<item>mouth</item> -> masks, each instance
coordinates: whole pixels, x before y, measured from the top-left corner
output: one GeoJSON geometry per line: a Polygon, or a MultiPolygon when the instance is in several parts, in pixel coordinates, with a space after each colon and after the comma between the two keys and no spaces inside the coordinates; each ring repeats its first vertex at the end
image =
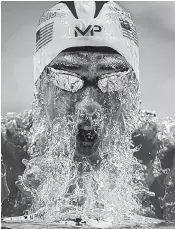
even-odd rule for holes
{"type": "Polygon", "coordinates": [[[83,156],[90,156],[95,153],[98,147],[99,139],[99,137],[97,133],[98,129],[98,127],[93,127],[89,125],[85,124],[79,124],[78,127],[78,131],[76,137],[76,146],[78,153],[82,155],[83,156]]]}

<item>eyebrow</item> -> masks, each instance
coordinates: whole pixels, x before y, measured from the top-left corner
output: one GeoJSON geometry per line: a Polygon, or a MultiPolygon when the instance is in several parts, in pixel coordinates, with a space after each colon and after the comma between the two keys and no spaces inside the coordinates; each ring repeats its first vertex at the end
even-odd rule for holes
{"type": "Polygon", "coordinates": [[[105,71],[103,70],[110,71],[117,69],[115,67],[110,65],[106,65],[101,64],[100,63],[99,68],[98,70],[101,71],[105,71]]]}
{"type": "Polygon", "coordinates": [[[129,69],[129,67],[126,61],[121,59],[119,60],[116,58],[111,57],[107,56],[109,57],[104,57],[99,61],[98,66],[98,70],[100,71],[104,71],[104,70],[108,71],[121,70],[123,69],[124,71],[129,69]]]}
{"type": "Polygon", "coordinates": [[[116,63],[117,64],[99,64],[98,69],[99,72],[104,72],[105,71],[109,72],[109,73],[113,71],[114,72],[115,71],[116,72],[121,71],[125,71],[129,69],[129,67],[127,66],[120,65],[116,63]]]}
{"type": "Polygon", "coordinates": [[[84,67],[80,64],[76,63],[76,64],[71,62],[67,63],[69,62],[56,62],[58,63],[54,63],[50,65],[52,67],[56,69],[65,70],[76,70],[81,69],[84,67]]]}
{"type": "Polygon", "coordinates": [[[68,54],[70,55],[63,56],[58,58],[58,60],[56,57],[55,61],[52,61],[50,65],[52,67],[63,70],[75,70],[84,69],[85,67],[85,63],[83,58],[81,57],[84,56],[79,54],[75,55],[75,53],[73,57],[72,58],[72,54],[68,54]],[[76,62],[73,60],[76,59],[76,62]]]}

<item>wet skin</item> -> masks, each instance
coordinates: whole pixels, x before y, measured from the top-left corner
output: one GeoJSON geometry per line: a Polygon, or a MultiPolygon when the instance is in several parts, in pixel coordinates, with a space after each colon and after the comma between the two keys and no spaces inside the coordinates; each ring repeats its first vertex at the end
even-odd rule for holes
{"type": "Polygon", "coordinates": [[[56,118],[64,115],[68,115],[72,116],[73,120],[77,122],[77,128],[76,149],[75,156],[87,156],[90,158],[98,158],[98,147],[105,131],[105,128],[108,124],[108,127],[112,126],[114,122],[121,122],[120,118],[121,114],[121,103],[119,99],[119,94],[117,90],[115,91],[101,90],[98,85],[99,79],[110,77],[112,73],[124,72],[132,69],[128,62],[120,54],[91,52],[63,52],[58,55],[44,70],[48,76],[50,73],[49,67],[56,70],[56,71],[61,70],[66,73],[62,76],[66,78],[66,74],[72,74],[79,79],[81,79],[84,85],[77,91],[73,92],[62,89],[50,82],[46,85],[42,85],[43,94],[45,103],[47,103],[47,110],[50,120],[52,121],[56,118]]]}

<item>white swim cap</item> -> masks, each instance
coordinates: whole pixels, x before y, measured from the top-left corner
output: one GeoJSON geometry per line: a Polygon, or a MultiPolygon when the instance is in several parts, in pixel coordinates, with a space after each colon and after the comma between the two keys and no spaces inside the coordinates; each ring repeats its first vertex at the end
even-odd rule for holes
{"type": "Polygon", "coordinates": [[[123,11],[115,2],[81,1],[69,2],[71,1],[60,1],[50,9],[44,12],[38,23],[36,35],[36,48],[34,56],[34,81],[36,81],[44,70],[45,66],[49,64],[59,53],[68,48],[84,46],[104,46],[112,48],[124,56],[133,68],[136,74],[136,77],[139,78],[139,50],[136,30],[132,20],[130,14],[123,11]]]}

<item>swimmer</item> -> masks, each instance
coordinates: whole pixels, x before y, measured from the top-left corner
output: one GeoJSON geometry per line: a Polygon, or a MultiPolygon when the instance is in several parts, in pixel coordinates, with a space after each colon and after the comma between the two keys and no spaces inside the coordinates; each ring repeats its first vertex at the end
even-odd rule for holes
{"type": "MultiPolygon", "coordinates": [[[[138,88],[139,72],[138,68],[139,62],[139,50],[136,31],[130,15],[122,10],[115,2],[68,2],[64,1],[57,4],[43,14],[39,22],[36,35],[36,52],[34,56],[34,71],[36,90],[36,94],[44,104],[41,113],[47,113],[48,122],[52,123],[60,117],[70,117],[76,124],[76,143],[75,158],[86,157],[95,162],[100,159],[98,151],[100,145],[103,140],[107,130],[110,130],[116,123],[120,123],[123,128],[125,128],[125,116],[131,115],[125,112],[122,104],[124,88],[136,87],[135,93],[138,93],[138,88]],[[52,17],[47,17],[47,15],[52,13],[52,17]]],[[[133,103],[133,107],[137,105],[133,103]]]]}

